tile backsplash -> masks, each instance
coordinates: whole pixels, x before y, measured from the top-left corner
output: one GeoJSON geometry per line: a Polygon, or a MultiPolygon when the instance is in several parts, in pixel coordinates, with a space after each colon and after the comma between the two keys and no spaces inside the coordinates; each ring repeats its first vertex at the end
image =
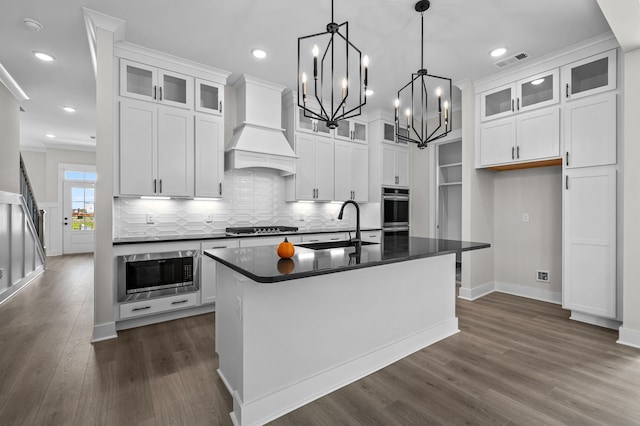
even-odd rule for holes
{"type": "Polygon", "coordinates": [[[182,200],[178,199],[162,200],[127,198],[114,198],[114,238],[134,236],[166,236],[223,233],[227,227],[280,225],[295,226],[302,230],[323,230],[355,228],[355,209],[349,207],[345,209],[343,221],[337,219],[341,203],[317,203],[285,202],[284,191],[284,178],[277,173],[266,170],[244,170],[226,171],[223,186],[223,200],[182,200]],[[149,214],[154,224],[147,224],[147,218],[149,214]]]}

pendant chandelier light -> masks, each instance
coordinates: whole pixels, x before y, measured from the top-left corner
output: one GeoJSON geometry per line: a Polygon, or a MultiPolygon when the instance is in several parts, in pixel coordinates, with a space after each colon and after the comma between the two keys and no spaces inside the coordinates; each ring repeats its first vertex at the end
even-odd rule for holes
{"type": "Polygon", "coordinates": [[[362,52],[349,40],[348,21],[338,25],[334,21],[333,0],[331,0],[331,21],[324,32],[298,38],[298,105],[303,111],[305,117],[325,122],[327,127],[331,129],[338,127],[338,121],[361,115],[362,108],[366,103],[366,92],[368,81],[368,70],[369,60],[367,56],[362,57],[362,52]],[[350,74],[350,68],[355,71],[350,74]]]}
{"type": "Polygon", "coordinates": [[[420,0],[415,5],[415,10],[421,14],[421,67],[416,73],[412,73],[411,80],[399,90],[395,102],[395,130],[397,139],[401,141],[416,143],[420,149],[424,149],[428,143],[446,136],[452,130],[451,109],[452,84],[450,79],[429,74],[424,67],[424,12],[430,8],[430,0],[420,0]],[[406,116],[406,122],[401,122],[400,115],[406,116]]]}

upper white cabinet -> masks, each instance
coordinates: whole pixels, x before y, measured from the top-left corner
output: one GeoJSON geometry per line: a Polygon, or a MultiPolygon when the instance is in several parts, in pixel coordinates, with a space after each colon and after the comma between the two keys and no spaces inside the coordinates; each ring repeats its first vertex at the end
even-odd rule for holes
{"type": "Polygon", "coordinates": [[[564,218],[563,225],[563,307],[580,312],[607,318],[615,318],[617,313],[616,304],[617,295],[616,264],[616,171],[614,166],[584,168],[565,171],[565,187],[563,199],[564,218]]]}
{"type": "Polygon", "coordinates": [[[564,108],[565,154],[564,164],[568,168],[574,168],[613,164],[617,163],[616,154],[616,93],[605,93],[597,96],[586,98],[573,102],[567,103],[564,108]]]}
{"type": "Polygon", "coordinates": [[[615,49],[595,55],[594,55],[579,61],[574,62],[562,67],[563,91],[563,97],[568,100],[578,99],[582,97],[591,95],[614,89],[616,88],[616,50],[615,49]]]}
{"type": "MultiPolygon", "coordinates": [[[[331,137],[333,132],[326,125],[326,123],[311,117],[308,113],[305,116],[305,111],[297,106],[296,102],[292,109],[294,116],[295,126],[295,130],[302,132],[316,134],[331,137]]],[[[307,101],[310,109],[315,109],[318,105],[316,101],[310,98],[307,101]]],[[[293,96],[295,96],[294,92],[293,96]]]]}
{"type": "Polygon", "coordinates": [[[195,111],[218,115],[222,115],[223,111],[224,85],[200,79],[195,79],[195,111]]]}
{"type": "Polygon", "coordinates": [[[297,134],[295,138],[296,142],[295,146],[298,159],[295,175],[287,179],[287,201],[297,200],[320,201],[332,201],[334,197],[334,145],[333,139],[303,134],[297,134]]]}
{"type": "Polygon", "coordinates": [[[120,195],[139,196],[164,196],[193,197],[194,169],[193,117],[188,111],[160,106],[133,100],[120,100],[120,142],[119,146],[120,158],[120,195]]]}
{"type": "Polygon", "coordinates": [[[358,142],[363,143],[367,143],[368,124],[364,122],[353,119],[346,119],[338,122],[338,126],[334,132],[334,138],[338,139],[358,142]]]}
{"type": "Polygon", "coordinates": [[[384,146],[382,150],[382,185],[389,186],[401,186],[405,187],[409,186],[409,151],[408,147],[400,146],[384,146]]]}
{"type": "Polygon", "coordinates": [[[368,202],[368,148],[365,146],[344,141],[336,141],[334,154],[335,174],[335,191],[334,200],[339,201],[354,200],[360,202],[368,202]]]}
{"type": "Polygon", "coordinates": [[[193,77],[124,59],[120,60],[120,95],[146,101],[157,102],[177,107],[191,109],[193,108],[193,77]]]}
{"type": "Polygon", "coordinates": [[[222,184],[224,177],[224,145],[223,141],[224,133],[224,126],[222,117],[200,114],[195,114],[195,197],[218,198],[222,196],[222,184]]]}
{"type": "Polygon", "coordinates": [[[519,112],[525,112],[534,109],[552,105],[559,102],[559,72],[557,68],[543,73],[536,74],[527,78],[486,91],[481,94],[481,121],[484,121],[509,116],[519,112]]]}

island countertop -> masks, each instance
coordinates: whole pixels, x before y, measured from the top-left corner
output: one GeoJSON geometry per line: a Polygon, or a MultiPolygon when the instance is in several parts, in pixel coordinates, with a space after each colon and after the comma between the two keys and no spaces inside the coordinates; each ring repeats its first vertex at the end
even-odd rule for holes
{"type": "Polygon", "coordinates": [[[294,256],[290,259],[279,259],[274,245],[227,249],[204,250],[204,254],[259,283],[271,283],[339,272],[354,269],[372,267],[381,265],[490,247],[489,243],[472,242],[429,238],[411,237],[402,244],[377,244],[363,245],[359,251],[354,247],[348,247],[318,250],[296,246],[294,256]]]}

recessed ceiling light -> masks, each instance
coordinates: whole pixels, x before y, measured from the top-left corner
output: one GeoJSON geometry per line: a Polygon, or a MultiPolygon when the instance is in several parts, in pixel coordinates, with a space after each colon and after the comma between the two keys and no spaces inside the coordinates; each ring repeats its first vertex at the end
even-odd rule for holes
{"type": "Polygon", "coordinates": [[[52,55],[42,52],[37,51],[33,51],[33,53],[36,57],[42,61],[46,62],[50,62],[55,60],[55,59],[52,55]]]}
{"type": "Polygon", "coordinates": [[[50,138],[51,139],[55,138],[57,136],[54,134],[49,133],[45,135],[47,136],[46,137],[50,138]]]}
{"type": "Polygon", "coordinates": [[[374,90],[370,89],[368,89],[365,91],[365,95],[368,96],[372,96],[374,94],[374,90]]]}
{"type": "Polygon", "coordinates": [[[259,59],[263,59],[266,58],[267,54],[264,50],[258,49],[252,49],[251,52],[253,56],[259,59]]]}
{"type": "Polygon", "coordinates": [[[42,24],[35,20],[30,18],[24,18],[23,21],[24,25],[28,28],[37,32],[38,31],[42,30],[43,26],[42,24]]]}
{"type": "Polygon", "coordinates": [[[544,78],[541,78],[534,80],[530,83],[533,85],[538,85],[544,82],[545,79],[544,78]]]}
{"type": "Polygon", "coordinates": [[[64,106],[62,107],[64,111],[71,113],[76,112],[76,109],[74,107],[68,106],[64,106]]]}
{"type": "Polygon", "coordinates": [[[499,57],[505,54],[507,50],[506,48],[500,47],[502,48],[497,48],[491,51],[490,54],[493,57],[499,57]]]}

